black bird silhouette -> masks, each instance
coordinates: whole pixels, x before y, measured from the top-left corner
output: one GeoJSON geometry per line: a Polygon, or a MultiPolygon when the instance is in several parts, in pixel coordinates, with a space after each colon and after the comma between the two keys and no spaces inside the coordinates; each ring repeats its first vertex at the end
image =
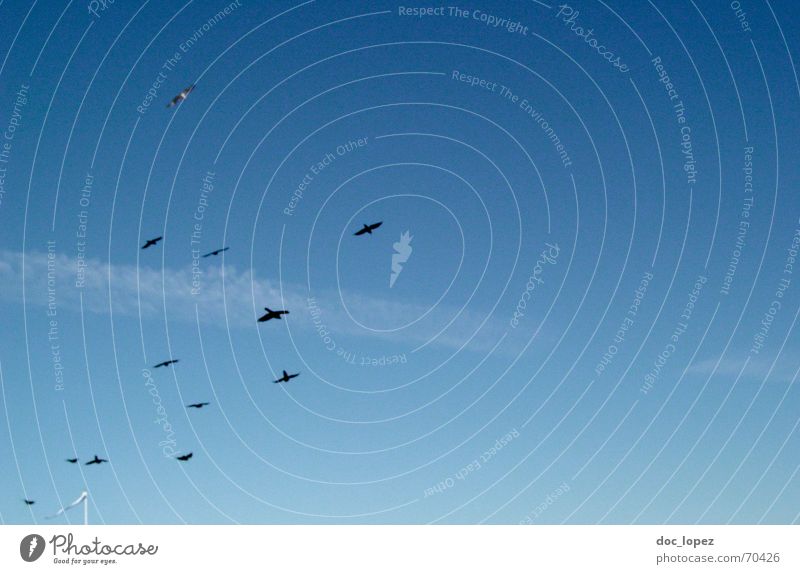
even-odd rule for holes
{"type": "Polygon", "coordinates": [[[35,501],[33,500],[23,499],[26,505],[30,506],[31,505],[35,504],[35,501]]]}
{"type": "Polygon", "coordinates": [[[167,108],[173,107],[185,100],[188,95],[195,87],[195,85],[190,85],[173,98],[169,104],[167,104],[167,108]]]}
{"type": "Polygon", "coordinates": [[[207,402],[201,402],[199,403],[195,403],[187,405],[186,404],[187,408],[193,408],[200,409],[205,406],[209,405],[209,403],[207,402]]]}
{"type": "Polygon", "coordinates": [[[286,372],[288,371],[283,370],[283,376],[280,378],[274,381],[274,383],[283,383],[287,382],[291,379],[297,377],[301,373],[291,374],[291,375],[286,372]]]}
{"type": "Polygon", "coordinates": [[[223,247],[225,248],[215,250],[206,254],[201,257],[206,258],[210,256],[214,256],[218,255],[222,252],[226,251],[230,248],[228,247],[223,247]]]}
{"type": "Polygon", "coordinates": [[[382,221],[370,225],[364,224],[363,228],[353,234],[356,236],[359,236],[365,234],[372,234],[372,231],[376,229],[382,225],[382,221]]]}
{"type": "Polygon", "coordinates": [[[143,245],[141,249],[146,249],[157,244],[157,243],[163,239],[163,238],[164,237],[160,236],[159,237],[152,239],[147,240],[145,244],[143,245]]]}
{"type": "Polygon", "coordinates": [[[95,455],[93,460],[88,461],[90,462],[85,463],[86,465],[99,464],[106,462],[109,462],[105,459],[100,458],[96,455],[95,455]]]}
{"type": "Polygon", "coordinates": [[[273,311],[270,309],[265,307],[264,310],[268,312],[262,316],[258,320],[258,322],[263,322],[267,321],[271,319],[281,319],[281,315],[289,314],[289,310],[283,310],[273,311]]]}
{"type": "Polygon", "coordinates": [[[78,462],[78,458],[67,458],[69,459],[64,459],[68,462],[74,464],[78,462]]]}
{"type": "Polygon", "coordinates": [[[153,368],[157,368],[169,366],[175,363],[179,362],[179,360],[177,359],[171,360],[164,361],[156,365],[155,364],[153,368]]]}
{"type": "Polygon", "coordinates": [[[191,457],[192,459],[193,454],[191,451],[190,453],[176,457],[177,460],[182,461],[188,461],[191,457]]]}

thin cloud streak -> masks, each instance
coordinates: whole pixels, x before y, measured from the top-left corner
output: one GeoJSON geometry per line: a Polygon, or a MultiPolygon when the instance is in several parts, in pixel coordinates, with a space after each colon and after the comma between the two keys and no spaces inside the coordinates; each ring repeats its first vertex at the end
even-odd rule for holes
{"type": "MultiPolygon", "coordinates": [[[[292,309],[289,320],[307,330],[314,330],[314,324],[305,287],[285,283],[283,287],[267,279],[258,278],[249,270],[242,270],[231,264],[202,266],[198,284],[190,267],[161,269],[131,264],[105,262],[98,259],[86,259],[82,275],[82,287],[76,287],[78,268],[75,260],[65,255],[30,251],[24,257],[27,303],[31,306],[46,306],[54,300],[59,311],[79,312],[82,292],[84,311],[96,314],[109,314],[109,276],[111,283],[111,298],[115,317],[137,317],[140,311],[145,318],[161,317],[165,304],[169,320],[192,323],[196,321],[195,306],[199,307],[201,323],[224,326],[226,320],[225,305],[227,301],[227,323],[232,328],[251,328],[264,305],[292,309]]],[[[341,306],[338,292],[321,292],[312,294],[327,328],[343,336],[363,336],[403,342],[412,347],[425,343],[459,311],[454,307],[441,304],[414,325],[388,333],[373,332],[356,324],[341,306]]],[[[353,293],[342,293],[348,305],[358,311],[358,317],[380,318],[374,328],[395,328],[427,313],[428,307],[410,302],[400,302],[353,293]]],[[[5,287],[0,294],[3,301],[16,302],[21,301],[23,253],[2,250],[0,254],[0,279],[5,287]]],[[[486,317],[476,311],[464,311],[432,344],[453,349],[459,349],[486,317]]],[[[505,322],[493,317],[488,320],[467,347],[474,351],[488,351],[506,330],[505,322]]]]}

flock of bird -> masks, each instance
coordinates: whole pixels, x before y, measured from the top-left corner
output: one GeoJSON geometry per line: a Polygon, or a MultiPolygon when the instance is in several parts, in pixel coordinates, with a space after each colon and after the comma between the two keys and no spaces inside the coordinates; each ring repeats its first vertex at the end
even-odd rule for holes
{"type": "MultiPolygon", "coordinates": [[[[275,310],[265,307],[266,313],[257,318],[257,322],[261,323],[275,319],[281,320],[283,315],[289,314],[289,310],[275,310]]],[[[174,97],[166,107],[171,108],[181,103],[187,98],[188,94],[194,90],[195,86],[191,85],[174,97]]],[[[371,224],[364,224],[362,228],[355,232],[354,236],[372,235],[373,231],[380,227],[383,221],[371,224]]],[[[300,372],[291,374],[283,369],[281,377],[272,382],[276,384],[285,383],[299,376],[300,372]]],[[[156,245],[163,240],[163,235],[147,240],[141,249],[145,250],[156,245]]],[[[169,367],[178,363],[179,359],[171,359],[155,364],[153,368],[169,367]]],[[[109,462],[107,459],[100,458],[95,453],[94,458],[84,463],[86,465],[98,465],[109,462]]],[[[215,256],[227,251],[230,247],[223,247],[202,255],[203,258],[215,256]]],[[[186,408],[201,409],[211,403],[207,402],[198,402],[186,405],[186,408]]],[[[175,457],[176,460],[183,462],[190,460],[193,456],[192,451],[175,457]]],[[[76,457],[65,459],[67,463],[77,464],[80,459],[76,457]]],[[[35,501],[25,498],[24,503],[29,506],[35,504],[35,501]]]]}
{"type": "MultiPolygon", "coordinates": [[[[265,314],[257,318],[257,322],[261,323],[273,320],[281,320],[283,315],[289,314],[290,310],[273,310],[268,307],[264,307],[265,314]]],[[[382,221],[371,224],[364,224],[363,227],[354,233],[355,236],[360,236],[371,233],[382,225],[382,221]]],[[[281,377],[272,382],[276,384],[287,383],[292,379],[298,377],[300,372],[291,374],[283,369],[281,377]]],[[[167,367],[178,363],[180,359],[169,359],[152,366],[155,368],[167,367]]],[[[147,240],[141,249],[147,249],[155,245],[164,238],[160,236],[155,238],[147,240]]],[[[215,256],[229,249],[229,246],[209,252],[201,257],[215,256]]],[[[176,457],[177,460],[185,462],[192,458],[194,453],[190,452],[176,457]]],[[[185,407],[199,409],[210,404],[207,402],[200,402],[187,405],[185,407]]]]}

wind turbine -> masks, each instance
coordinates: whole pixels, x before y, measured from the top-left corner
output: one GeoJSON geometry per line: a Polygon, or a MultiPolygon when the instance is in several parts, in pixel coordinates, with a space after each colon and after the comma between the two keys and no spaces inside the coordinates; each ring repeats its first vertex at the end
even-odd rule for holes
{"type": "Polygon", "coordinates": [[[75,501],[68,505],[62,508],[56,513],[53,515],[45,517],[48,519],[56,518],[67,511],[83,502],[84,510],[84,525],[88,525],[88,492],[83,491],[79,497],[75,501]]]}

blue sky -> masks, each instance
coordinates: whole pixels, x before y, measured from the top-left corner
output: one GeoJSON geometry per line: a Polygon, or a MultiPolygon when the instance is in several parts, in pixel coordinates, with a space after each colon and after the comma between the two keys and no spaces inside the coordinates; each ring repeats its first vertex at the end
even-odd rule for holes
{"type": "Polygon", "coordinates": [[[465,3],[418,17],[392,2],[113,3],[91,14],[83,4],[1,3],[0,107],[2,190],[0,209],[1,334],[0,518],[5,524],[38,522],[88,489],[92,523],[790,523],[798,521],[798,265],[793,259],[800,219],[797,185],[797,11],[791,2],[752,2],[739,14],[726,2],[465,3]],[[408,230],[413,250],[390,288],[393,245],[408,230]],[[292,311],[282,321],[255,322],[265,306],[292,311]],[[67,456],[89,460],[96,452],[112,464],[88,467],[64,463],[67,456]],[[193,83],[196,89],[176,108],[165,108],[174,95],[193,83]],[[352,236],[364,223],[384,222],[371,236],[352,236]],[[271,383],[285,370],[302,375],[284,386],[271,383]],[[168,357],[181,359],[171,368],[151,368],[168,357]],[[194,452],[186,464],[164,454],[194,452]],[[211,405],[189,412],[183,406],[200,400],[211,405]],[[145,240],[159,236],[163,242],[141,251],[145,240]],[[227,246],[216,258],[197,256],[227,246]]]}

